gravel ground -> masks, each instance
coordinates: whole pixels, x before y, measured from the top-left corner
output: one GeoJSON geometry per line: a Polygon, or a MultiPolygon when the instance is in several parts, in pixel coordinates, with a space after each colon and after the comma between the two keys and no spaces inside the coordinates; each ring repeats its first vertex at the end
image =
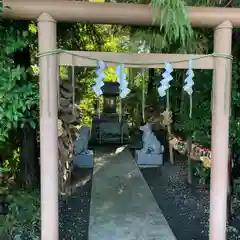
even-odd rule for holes
{"type": "MultiPolygon", "coordinates": [[[[162,168],[161,175],[156,168],[145,169],[141,170],[143,175],[151,190],[159,206],[163,211],[166,218],[178,240],[208,240],[209,196],[209,190],[195,184],[191,187],[186,183],[187,175],[187,162],[182,159],[182,156],[177,156],[174,166],[167,162],[165,164],[162,168]]],[[[92,181],[92,170],[86,169],[80,169],[74,175],[74,184],[76,187],[70,197],[60,200],[60,240],[88,240],[88,231],[90,207],[92,181]]],[[[227,227],[228,231],[228,240],[240,240],[240,218],[234,218],[227,227]]]]}
{"type": "Polygon", "coordinates": [[[89,224],[90,204],[91,198],[92,176],[92,170],[88,169],[80,169],[74,173],[73,186],[74,184],[73,192],[71,196],[60,200],[60,219],[59,223],[60,231],[60,240],[88,240],[88,228],[89,224]]]}
{"type": "MultiPolygon", "coordinates": [[[[209,226],[208,222],[209,214],[209,190],[196,184],[191,187],[186,183],[187,177],[187,161],[182,159],[182,157],[178,155],[175,163],[173,166],[167,161],[163,167],[160,174],[157,169],[151,168],[141,170],[143,175],[151,190],[157,202],[178,240],[208,240],[208,230],[209,226]]],[[[240,219],[236,218],[232,220],[227,228],[228,232],[228,240],[236,240],[240,239],[240,219]]]]}

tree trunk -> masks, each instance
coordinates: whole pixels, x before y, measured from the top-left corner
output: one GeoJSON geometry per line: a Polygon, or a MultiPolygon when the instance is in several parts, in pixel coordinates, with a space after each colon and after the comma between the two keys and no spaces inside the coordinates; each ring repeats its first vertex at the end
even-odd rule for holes
{"type": "Polygon", "coordinates": [[[19,131],[20,133],[20,170],[18,178],[19,176],[20,183],[23,187],[28,188],[33,188],[37,186],[38,186],[39,181],[40,177],[40,172],[38,159],[37,154],[37,148],[36,139],[37,137],[36,130],[32,128],[29,124],[25,124],[25,126],[19,131]]]}
{"type": "Polygon", "coordinates": [[[191,157],[192,143],[192,135],[188,137],[187,142],[187,151],[188,157],[187,155],[188,159],[188,184],[192,184],[193,170],[191,157]]]}
{"type": "Polygon", "coordinates": [[[149,68],[149,76],[148,89],[151,90],[154,88],[154,83],[155,69],[153,68],[149,68]]]}
{"type": "MultiPolygon", "coordinates": [[[[19,176],[20,184],[24,187],[28,188],[32,188],[36,186],[39,181],[39,166],[37,150],[37,138],[36,129],[31,128],[30,124],[25,124],[23,128],[19,129],[20,154],[20,169],[19,176]]],[[[26,48],[19,51],[15,52],[14,57],[15,64],[23,67],[27,69],[31,66],[30,51],[29,47],[26,48]]],[[[19,21],[16,26],[21,30],[28,31],[28,22],[24,21],[19,21]]],[[[26,79],[22,79],[21,84],[28,84],[31,80],[31,75],[27,74],[26,79]]]]}

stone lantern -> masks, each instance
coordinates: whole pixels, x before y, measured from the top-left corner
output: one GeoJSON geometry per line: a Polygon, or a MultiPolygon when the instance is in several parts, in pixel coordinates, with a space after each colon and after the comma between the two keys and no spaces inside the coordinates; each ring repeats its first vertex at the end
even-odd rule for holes
{"type": "Polygon", "coordinates": [[[103,88],[102,86],[103,96],[103,114],[115,114],[118,112],[116,111],[117,105],[117,98],[119,94],[119,84],[116,82],[105,82],[103,88]]]}
{"type": "Polygon", "coordinates": [[[104,86],[102,87],[103,95],[102,93],[103,99],[103,108],[101,114],[93,116],[91,136],[91,142],[104,143],[102,142],[109,143],[122,143],[128,140],[129,136],[128,125],[123,121],[119,121],[119,115],[117,112],[117,99],[119,95],[119,83],[115,82],[104,82],[104,86]]]}

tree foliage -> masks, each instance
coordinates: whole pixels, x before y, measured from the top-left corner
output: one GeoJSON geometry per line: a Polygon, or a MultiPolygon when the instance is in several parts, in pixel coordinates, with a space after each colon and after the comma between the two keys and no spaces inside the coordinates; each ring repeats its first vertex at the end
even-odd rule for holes
{"type": "Polygon", "coordinates": [[[160,25],[160,31],[164,30],[164,34],[165,42],[172,43],[180,40],[181,44],[186,47],[188,39],[191,39],[193,33],[192,32],[192,28],[188,18],[185,1],[177,0],[151,0],[151,3],[154,9],[154,17],[153,21],[158,24],[160,25]],[[161,15],[160,13],[161,10],[161,15]]]}
{"type": "Polygon", "coordinates": [[[20,65],[16,66],[13,59],[13,55],[16,51],[25,47],[29,44],[29,32],[23,32],[15,28],[13,24],[7,27],[2,25],[0,31],[0,45],[1,43],[0,57],[1,61],[0,62],[1,67],[0,80],[1,81],[0,90],[0,145],[7,141],[8,135],[11,130],[15,129],[19,126],[23,126],[26,122],[30,122],[31,126],[35,128],[36,112],[31,112],[32,106],[38,106],[39,99],[38,94],[38,86],[37,82],[32,81],[25,85],[21,83],[22,79],[26,78],[27,74],[24,68],[19,66],[20,65]]]}

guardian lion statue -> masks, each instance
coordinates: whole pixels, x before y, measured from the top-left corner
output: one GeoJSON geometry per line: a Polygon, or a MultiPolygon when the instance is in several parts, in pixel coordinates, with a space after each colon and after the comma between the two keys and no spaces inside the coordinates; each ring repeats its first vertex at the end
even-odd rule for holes
{"type": "Polygon", "coordinates": [[[140,129],[143,133],[142,137],[143,147],[141,150],[143,153],[148,154],[161,154],[164,150],[163,146],[161,144],[157,139],[155,135],[154,135],[152,131],[152,127],[151,124],[148,123],[143,126],[140,126],[140,129]]]}
{"type": "Polygon", "coordinates": [[[88,145],[88,143],[90,135],[90,129],[87,125],[83,125],[77,133],[76,131],[76,139],[74,148],[75,150],[75,154],[83,154],[81,153],[89,154],[88,145]]]}

